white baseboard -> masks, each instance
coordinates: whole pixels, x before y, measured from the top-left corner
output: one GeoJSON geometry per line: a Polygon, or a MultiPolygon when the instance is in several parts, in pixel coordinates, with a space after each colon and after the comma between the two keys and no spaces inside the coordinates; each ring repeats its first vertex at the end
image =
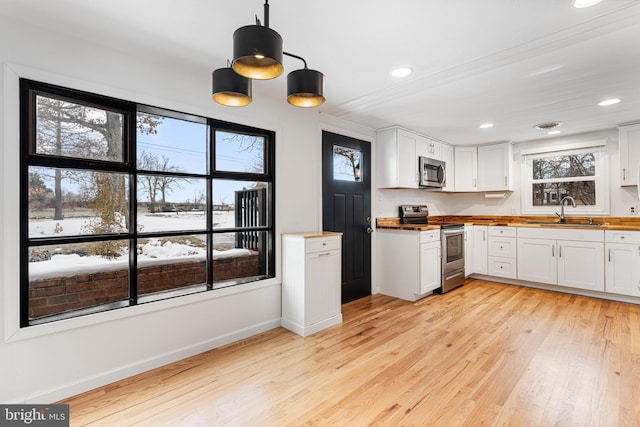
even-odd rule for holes
{"type": "Polygon", "coordinates": [[[37,393],[29,395],[11,402],[3,402],[8,404],[22,403],[45,404],[51,402],[56,402],[81,393],[145,372],[177,361],[269,330],[279,327],[281,322],[281,318],[276,318],[213,338],[146,359],[89,377],[83,378],[37,393]]]}
{"type": "Polygon", "coordinates": [[[342,322],[342,314],[338,314],[340,315],[333,316],[320,322],[313,324],[314,325],[305,326],[298,324],[286,319],[282,319],[281,326],[301,336],[305,337],[319,331],[342,322]]]}

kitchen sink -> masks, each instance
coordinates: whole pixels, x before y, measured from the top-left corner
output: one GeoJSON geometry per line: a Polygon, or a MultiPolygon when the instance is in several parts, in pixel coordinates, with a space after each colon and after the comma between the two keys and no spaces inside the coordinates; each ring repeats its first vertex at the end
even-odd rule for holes
{"type": "Polygon", "coordinates": [[[522,224],[532,224],[550,226],[569,226],[569,227],[573,226],[578,227],[599,227],[603,224],[595,223],[564,223],[548,221],[526,221],[522,224]]]}

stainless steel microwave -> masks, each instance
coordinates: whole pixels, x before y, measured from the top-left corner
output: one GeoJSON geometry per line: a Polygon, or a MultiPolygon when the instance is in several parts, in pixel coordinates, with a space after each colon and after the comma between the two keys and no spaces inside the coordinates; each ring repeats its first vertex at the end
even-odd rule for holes
{"type": "Polygon", "coordinates": [[[446,162],[426,157],[420,156],[419,159],[419,186],[425,188],[441,188],[445,186],[446,178],[446,162]]]}

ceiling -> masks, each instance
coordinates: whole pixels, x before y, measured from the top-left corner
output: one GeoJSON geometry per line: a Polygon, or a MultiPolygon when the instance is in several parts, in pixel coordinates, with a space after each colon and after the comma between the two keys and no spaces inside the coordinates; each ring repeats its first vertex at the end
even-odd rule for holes
{"type": "MultiPolygon", "coordinates": [[[[310,67],[326,74],[326,102],[315,110],[375,129],[399,125],[456,145],[479,144],[509,140],[517,142],[548,137],[545,132],[533,128],[538,122],[561,121],[562,135],[581,133],[640,121],[640,0],[605,0],[590,8],[574,9],[569,0],[385,0],[270,0],[270,27],[282,34],[285,50],[304,57],[310,67]],[[389,71],[398,66],[410,66],[415,72],[405,79],[392,78],[389,71]],[[622,103],[605,108],[597,105],[600,100],[614,97],[622,98],[622,103]],[[485,121],[496,124],[492,129],[478,129],[485,121]]],[[[99,1],[73,0],[0,0],[0,15],[119,49],[128,50],[156,61],[176,61],[207,74],[225,65],[232,54],[232,34],[237,27],[253,24],[255,15],[262,19],[264,0],[121,0],[99,1]]],[[[285,102],[286,77],[253,83],[254,96],[272,96],[285,102]]],[[[301,67],[301,61],[285,57],[285,74],[301,67]]]]}

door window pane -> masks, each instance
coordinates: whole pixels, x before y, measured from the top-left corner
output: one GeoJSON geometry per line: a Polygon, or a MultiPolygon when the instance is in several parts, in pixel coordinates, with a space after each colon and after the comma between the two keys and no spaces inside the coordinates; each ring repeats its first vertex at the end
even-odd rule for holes
{"type": "Polygon", "coordinates": [[[140,112],[137,116],[137,167],[142,170],[149,171],[178,172],[205,174],[207,163],[207,126],[203,124],[140,112]]]}
{"type": "Polygon", "coordinates": [[[361,152],[353,149],[334,145],[333,148],[333,176],[334,180],[348,181],[353,182],[359,182],[361,179],[361,152]]]}
{"type": "Polygon", "coordinates": [[[37,95],[36,100],[36,126],[35,153],[40,154],[85,159],[119,162],[123,162],[123,129],[124,115],[118,112],[88,106],[77,102],[73,102],[37,95]]]}
{"type": "Polygon", "coordinates": [[[262,136],[258,136],[235,133],[220,131],[215,131],[215,168],[217,171],[240,172],[264,174],[265,172],[264,162],[265,154],[265,138],[262,136]]]}

